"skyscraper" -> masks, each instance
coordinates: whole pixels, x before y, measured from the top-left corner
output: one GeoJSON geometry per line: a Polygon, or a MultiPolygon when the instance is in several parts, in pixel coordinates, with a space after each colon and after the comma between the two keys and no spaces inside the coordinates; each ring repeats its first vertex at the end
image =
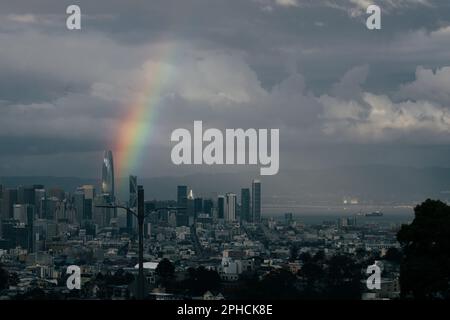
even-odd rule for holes
{"type": "Polygon", "coordinates": [[[46,216],[46,210],[45,205],[46,201],[46,190],[42,188],[43,189],[35,189],[35,205],[37,216],[42,219],[44,219],[46,216]]]}
{"type": "Polygon", "coordinates": [[[242,189],[241,190],[241,220],[244,221],[250,222],[251,218],[250,220],[250,192],[249,188],[244,188],[242,189]]]}
{"type": "Polygon", "coordinates": [[[17,204],[17,189],[5,189],[7,190],[3,190],[3,192],[2,199],[3,197],[2,206],[2,219],[9,219],[13,218],[13,208],[14,204],[17,204]]]}
{"type": "Polygon", "coordinates": [[[102,185],[101,189],[103,194],[108,194],[109,196],[109,200],[113,203],[115,195],[114,176],[114,171],[113,158],[112,151],[105,151],[104,156],[102,168],[102,185]]]}
{"type": "Polygon", "coordinates": [[[187,186],[179,185],[177,188],[177,206],[186,208],[187,206],[187,195],[188,191],[187,190],[187,186]]]}
{"type": "Polygon", "coordinates": [[[235,221],[236,219],[236,194],[232,193],[227,193],[226,196],[226,213],[225,220],[228,221],[235,221]]]}
{"type": "Polygon", "coordinates": [[[212,216],[213,202],[211,199],[205,199],[203,203],[203,212],[208,214],[208,215],[212,216]]]}
{"type": "Polygon", "coordinates": [[[84,193],[85,197],[85,199],[89,199],[93,200],[94,199],[96,194],[95,193],[95,187],[92,185],[84,185],[79,188],[78,189],[84,193]]]}
{"type": "Polygon", "coordinates": [[[223,195],[219,195],[218,198],[218,212],[217,210],[218,215],[217,219],[224,219],[225,207],[225,197],[223,195]]]}
{"type": "Polygon", "coordinates": [[[252,222],[260,222],[261,218],[261,182],[258,180],[253,180],[252,185],[252,200],[251,198],[252,204],[252,222]]]}
{"type": "Polygon", "coordinates": [[[20,204],[34,204],[35,200],[35,192],[33,186],[19,186],[18,188],[17,203],[20,204]]]}
{"type": "Polygon", "coordinates": [[[195,217],[195,207],[193,190],[191,188],[190,190],[187,197],[187,214],[189,217],[190,222],[193,222],[195,217]]]}
{"type": "Polygon", "coordinates": [[[203,213],[203,199],[201,198],[195,198],[194,201],[194,214],[196,218],[200,213],[203,213]]]}
{"type": "Polygon", "coordinates": [[[130,175],[129,178],[129,208],[136,208],[137,206],[137,176],[130,175]]]}
{"type": "Polygon", "coordinates": [[[77,193],[82,193],[84,196],[82,202],[78,194],[77,199],[80,203],[75,202],[75,206],[78,213],[77,219],[79,223],[83,222],[87,220],[92,220],[93,214],[93,203],[95,196],[95,187],[92,185],[83,185],[77,189],[77,193]]]}
{"type": "MultiPolygon", "coordinates": [[[[129,208],[138,210],[137,209],[137,201],[138,197],[137,192],[137,176],[130,175],[129,178],[129,208]]],[[[134,219],[134,217],[131,213],[127,211],[126,218],[126,223],[127,229],[129,233],[132,233],[134,224],[136,223],[133,223],[134,219]]]]}
{"type": "Polygon", "coordinates": [[[80,226],[82,223],[83,219],[85,215],[85,195],[83,191],[79,190],[73,194],[73,202],[76,212],[76,221],[80,226]]]}

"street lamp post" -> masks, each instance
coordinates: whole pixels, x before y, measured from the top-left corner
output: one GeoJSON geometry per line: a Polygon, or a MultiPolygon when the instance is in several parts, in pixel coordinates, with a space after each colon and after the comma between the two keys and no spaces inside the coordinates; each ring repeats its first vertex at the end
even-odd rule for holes
{"type": "Polygon", "coordinates": [[[144,208],[144,190],[142,186],[138,186],[138,212],[137,216],[138,222],[138,232],[139,252],[138,261],[139,265],[137,287],[137,291],[138,293],[137,298],[142,300],[145,296],[145,292],[143,266],[143,226],[145,217],[144,208]]]}

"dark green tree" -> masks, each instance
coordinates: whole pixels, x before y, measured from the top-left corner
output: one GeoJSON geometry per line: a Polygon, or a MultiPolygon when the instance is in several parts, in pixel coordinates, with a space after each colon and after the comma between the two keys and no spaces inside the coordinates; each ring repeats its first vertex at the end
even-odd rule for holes
{"type": "Polygon", "coordinates": [[[298,257],[300,261],[301,260],[304,263],[311,261],[312,257],[310,253],[306,252],[301,252],[303,253],[300,253],[298,257]]]}
{"type": "Polygon", "coordinates": [[[4,269],[0,266],[0,290],[4,290],[4,289],[8,288],[9,282],[9,273],[4,269]]]}
{"type": "Polygon", "coordinates": [[[189,275],[188,279],[181,285],[192,295],[200,295],[204,294],[208,290],[220,290],[220,283],[221,279],[217,271],[212,270],[208,270],[202,266],[195,269],[193,268],[188,269],[189,275]]]}
{"type": "Polygon", "coordinates": [[[344,255],[338,255],[332,257],[328,262],[328,267],[326,271],[326,294],[327,298],[336,299],[346,299],[359,300],[361,297],[361,286],[360,282],[361,278],[361,266],[348,256],[344,255]]]}
{"type": "Polygon", "coordinates": [[[155,271],[157,275],[161,278],[162,282],[163,285],[167,285],[168,282],[173,279],[174,276],[175,268],[171,261],[166,258],[164,258],[159,262],[157,267],[155,271]]]}
{"type": "Polygon", "coordinates": [[[402,253],[399,249],[392,247],[388,249],[384,257],[384,259],[391,262],[400,263],[402,259],[402,253]]]}
{"type": "Polygon", "coordinates": [[[322,280],[324,275],[324,271],[321,266],[317,263],[313,261],[307,261],[303,266],[299,272],[299,275],[305,279],[307,283],[308,288],[312,288],[317,286],[315,285],[322,280]]]}
{"type": "Polygon", "coordinates": [[[280,270],[272,271],[261,281],[259,291],[256,295],[257,298],[273,300],[292,300],[298,298],[298,291],[294,285],[296,281],[296,276],[286,270],[282,269],[280,270]]]}
{"type": "Polygon", "coordinates": [[[450,275],[450,207],[441,201],[428,199],[414,208],[415,218],[411,224],[402,226],[397,235],[398,240],[402,246],[404,257],[401,264],[400,277],[401,293],[402,297],[410,297],[418,299],[450,298],[450,291],[449,287],[450,275]]]}

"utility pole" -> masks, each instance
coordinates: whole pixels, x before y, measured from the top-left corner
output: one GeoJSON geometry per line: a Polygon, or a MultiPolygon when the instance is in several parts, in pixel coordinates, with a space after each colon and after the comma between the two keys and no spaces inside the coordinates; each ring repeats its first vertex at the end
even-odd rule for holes
{"type": "Polygon", "coordinates": [[[138,186],[138,197],[137,212],[127,207],[119,205],[98,205],[95,207],[108,208],[114,208],[112,209],[120,208],[126,210],[130,214],[134,215],[138,221],[138,276],[135,283],[136,292],[135,292],[137,300],[142,300],[146,298],[146,283],[144,275],[143,260],[144,245],[143,242],[143,229],[145,217],[144,198],[144,191],[143,186],[138,186]]]}
{"type": "Polygon", "coordinates": [[[144,249],[143,242],[143,228],[145,215],[144,210],[144,191],[143,186],[139,185],[138,188],[138,210],[137,214],[138,226],[139,254],[138,260],[139,266],[137,286],[137,299],[142,300],[145,296],[145,281],[143,269],[143,253],[144,249]]]}
{"type": "MultiPolygon", "coordinates": [[[[114,204],[112,205],[98,205],[95,207],[106,208],[120,208],[125,210],[136,217],[138,221],[138,252],[139,250],[138,259],[138,275],[136,283],[136,298],[141,301],[147,297],[146,288],[146,281],[144,275],[143,261],[144,247],[143,241],[144,221],[146,216],[145,212],[144,203],[144,190],[143,186],[139,185],[138,187],[137,212],[136,212],[129,208],[124,206],[114,204]]],[[[153,211],[176,209],[187,209],[184,207],[164,207],[160,208],[157,208],[153,211]]]]}

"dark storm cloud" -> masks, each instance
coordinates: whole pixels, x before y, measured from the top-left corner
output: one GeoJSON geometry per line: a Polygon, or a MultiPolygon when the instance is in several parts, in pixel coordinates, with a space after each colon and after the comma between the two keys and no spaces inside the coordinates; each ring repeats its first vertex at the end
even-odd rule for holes
{"type": "MultiPolygon", "coordinates": [[[[84,175],[95,174],[98,166],[87,161],[101,155],[101,149],[114,146],[122,120],[141,95],[149,94],[146,84],[153,77],[154,65],[162,66],[170,75],[159,94],[160,102],[157,107],[157,120],[152,126],[152,136],[143,148],[148,151],[146,161],[153,166],[142,173],[146,175],[173,173],[170,161],[170,131],[179,127],[191,127],[193,120],[204,120],[205,126],[221,128],[281,128],[281,164],[290,169],[306,166],[374,162],[408,164],[396,150],[407,150],[411,156],[423,149],[414,146],[447,144],[450,125],[448,110],[450,103],[448,60],[450,53],[450,6],[448,1],[415,0],[377,1],[383,8],[382,31],[370,32],[365,27],[365,0],[330,1],[266,0],[230,1],[226,0],[90,1],[21,1],[0,2],[0,143],[0,174],[20,174],[34,160],[37,173],[63,174],[62,161],[75,166],[71,171],[84,175]],[[80,4],[83,13],[82,30],[73,32],[65,30],[65,8],[70,4],[80,4]],[[377,150],[386,150],[387,158],[358,156],[362,154],[377,154],[377,150]],[[170,49],[161,55],[161,47],[170,49]]],[[[423,161],[416,160],[415,165],[433,165],[442,163],[438,156],[443,154],[437,145],[423,161]]]]}

